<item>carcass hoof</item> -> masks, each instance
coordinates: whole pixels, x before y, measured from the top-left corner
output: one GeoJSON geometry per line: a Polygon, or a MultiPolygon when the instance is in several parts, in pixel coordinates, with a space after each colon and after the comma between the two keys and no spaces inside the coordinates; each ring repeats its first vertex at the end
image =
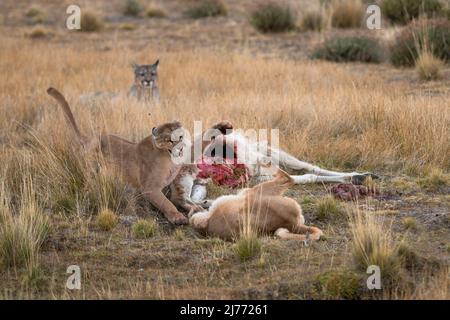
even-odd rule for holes
{"type": "Polygon", "coordinates": [[[370,177],[370,178],[374,180],[379,179],[379,176],[375,174],[371,173],[365,173],[361,174],[355,175],[351,177],[351,183],[353,183],[355,185],[360,185],[364,184],[365,180],[370,177]]]}

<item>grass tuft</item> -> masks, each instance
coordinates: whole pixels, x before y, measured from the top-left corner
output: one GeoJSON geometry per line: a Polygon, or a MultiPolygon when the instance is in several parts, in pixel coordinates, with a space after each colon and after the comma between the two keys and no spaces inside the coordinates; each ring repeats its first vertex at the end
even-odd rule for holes
{"type": "Polygon", "coordinates": [[[417,229],[417,222],[415,218],[413,217],[405,217],[403,220],[403,226],[408,230],[413,230],[417,229]]]}
{"type": "Polygon", "coordinates": [[[427,171],[425,175],[425,176],[419,179],[418,183],[419,183],[420,187],[428,191],[437,191],[443,188],[450,186],[450,175],[445,173],[442,169],[437,168],[433,168],[427,171]]]}
{"type": "Polygon", "coordinates": [[[432,80],[437,80],[441,78],[441,72],[445,65],[443,61],[436,57],[431,53],[427,51],[423,51],[425,52],[421,52],[417,60],[416,59],[415,67],[418,75],[421,80],[429,81],[432,80]]]}
{"type": "Polygon", "coordinates": [[[337,219],[341,219],[346,217],[346,213],[340,202],[336,199],[331,196],[327,196],[327,197],[320,199],[315,203],[317,207],[316,212],[317,219],[320,221],[334,221],[337,219]]]}
{"type": "Polygon", "coordinates": [[[132,232],[135,238],[148,238],[152,237],[157,234],[158,230],[158,226],[157,222],[153,219],[149,218],[150,219],[140,219],[133,224],[132,228],[132,232]]]}
{"type": "Polygon", "coordinates": [[[26,267],[29,274],[38,266],[38,255],[42,245],[49,234],[50,227],[50,223],[47,216],[43,212],[41,205],[37,202],[33,187],[31,180],[24,180],[22,186],[20,203],[17,208],[17,213],[10,203],[10,199],[3,186],[0,189],[0,261],[2,265],[16,267],[26,267]]]}
{"type": "Polygon", "coordinates": [[[329,299],[339,299],[352,300],[359,299],[362,294],[362,289],[363,277],[353,271],[349,270],[340,270],[342,271],[333,270],[318,275],[315,280],[315,286],[318,291],[320,298],[329,299]]]}
{"type": "Polygon", "coordinates": [[[252,258],[261,252],[262,245],[261,241],[256,234],[251,233],[247,235],[242,235],[236,242],[233,246],[233,251],[238,258],[243,262],[250,260],[252,258]]]}
{"type": "Polygon", "coordinates": [[[96,218],[96,224],[101,230],[105,231],[109,231],[111,230],[118,224],[119,220],[117,214],[108,209],[102,209],[96,218]]]}
{"type": "Polygon", "coordinates": [[[388,285],[397,280],[401,264],[396,254],[396,248],[393,241],[390,226],[388,226],[382,217],[375,216],[371,213],[367,213],[357,210],[350,214],[350,228],[352,233],[353,239],[352,258],[357,271],[366,272],[367,268],[372,265],[379,266],[381,273],[384,285],[388,285]]]}

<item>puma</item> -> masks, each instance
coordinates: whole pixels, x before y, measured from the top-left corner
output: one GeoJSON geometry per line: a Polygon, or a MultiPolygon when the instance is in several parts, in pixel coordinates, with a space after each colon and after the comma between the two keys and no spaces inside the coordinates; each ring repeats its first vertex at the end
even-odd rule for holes
{"type": "MultiPolygon", "coordinates": [[[[177,121],[163,124],[153,128],[150,135],[137,143],[129,141],[116,135],[103,134],[98,138],[90,138],[81,134],[68,103],[62,94],[54,88],[49,88],[46,92],[58,102],[84,149],[98,151],[103,154],[108,164],[112,166],[115,171],[121,175],[124,181],[139,191],[148,198],[152,205],[159,209],[172,224],[187,224],[188,220],[163,193],[163,189],[171,184],[177,176],[182,166],[174,163],[171,156],[184,150],[179,147],[183,140],[184,130],[181,123],[177,121]]],[[[212,127],[223,132],[228,129],[229,123],[223,122],[212,127]]]]}
{"type": "Polygon", "coordinates": [[[257,234],[273,234],[282,239],[307,240],[316,241],[324,234],[320,229],[305,225],[300,205],[293,199],[283,196],[284,191],[295,184],[294,178],[279,168],[274,179],[259,184],[251,188],[242,189],[237,195],[228,195],[217,198],[212,204],[208,211],[190,213],[190,225],[199,232],[209,236],[218,237],[227,240],[234,240],[250,229],[257,234]]]}

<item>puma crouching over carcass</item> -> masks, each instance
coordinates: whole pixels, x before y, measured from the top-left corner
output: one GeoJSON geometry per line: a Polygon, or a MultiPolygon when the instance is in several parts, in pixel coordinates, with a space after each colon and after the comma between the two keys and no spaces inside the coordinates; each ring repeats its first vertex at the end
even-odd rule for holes
{"type": "Polygon", "coordinates": [[[295,184],[295,180],[279,168],[274,179],[240,191],[237,195],[229,195],[220,197],[214,201],[208,211],[195,213],[190,215],[190,225],[198,231],[207,235],[229,240],[238,238],[243,230],[248,229],[252,230],[259,234],[273,234],[282,239],[310,240],[312,241],[319,240],[323,233],[320,229],[304,225],[304,218],[302,214],[300,205],[294,200],[282,195],[287,189],[295,184]]]}
{"type": "Polygon", "coordinates": [[[100,151],[111,166],[123,177],[124,181],[141,192],[148,198],[152,205],[159,209],[170,222],[176,224],[187,224],[188,220],[162,192],[163,188],[169,186],[177,175],[181,167],[172,161],[172,153],[182,151],[175,147],[183,138],[183,132],[181,123],[177,121],[163,124],[152,129],[152,134],[137,143],[132,142],[114,135],[103,134],[98,138],[90,138],[82,135],[76,123],[68,103],[62,94],[53,88],[48,88],[47,93],[57,100],[74,130],[79,140],[85,149],[100,151]],[[176,134],[176,141],[172,141],[176,134]]]}

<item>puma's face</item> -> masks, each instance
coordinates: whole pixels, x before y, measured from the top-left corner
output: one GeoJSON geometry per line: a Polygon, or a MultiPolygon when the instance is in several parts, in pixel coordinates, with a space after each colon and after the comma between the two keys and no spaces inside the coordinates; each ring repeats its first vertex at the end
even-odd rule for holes
{"type": "MultiPolygon", "coordinates": [[[[159,126],[152,129],[152,133],[156,147],[159,149],[167,150],[171,152],[176,146],[179,150],[183,143],[184,135],[184,129],[181,123],[177,121],[173,122],[164,124],[159,126]]],[[[178,151],[181,152],[181,150],[178,151]]]]}
{"type": "Polygon", "coordinates": [[[157,60],[154,64],[146,65],[141,65],[133,64],[134,71],[135,77],[135,85],[142,88],[149,89],[153,88],[156,84],[158,79],[158,75],[157,71],[158,71],[159,60],[157,60]]]}

